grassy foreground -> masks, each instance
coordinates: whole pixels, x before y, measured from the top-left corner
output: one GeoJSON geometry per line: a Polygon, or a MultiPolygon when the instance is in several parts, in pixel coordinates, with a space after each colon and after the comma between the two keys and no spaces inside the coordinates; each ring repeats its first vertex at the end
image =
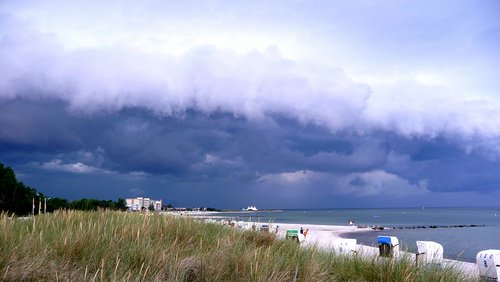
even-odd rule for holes
{"type": "Polygon", "coordinates": [[[301,248],[291,241],[278,240],[271,234],[252,232],[217,225],[200,223],[194,220],[161,215],[104,211],[94,212],[69,211],[43,215],[28,219],[13,219],[4,214],[0,215],[0,280],[11,281],[27,280],[64,281],[238,281],[308,281],[463,281],[464,277],[452,269],[416,267],[412,258],[393,261],[376,258],[364,259],[360,256],[344,257],[312,248],[301,248]]]}

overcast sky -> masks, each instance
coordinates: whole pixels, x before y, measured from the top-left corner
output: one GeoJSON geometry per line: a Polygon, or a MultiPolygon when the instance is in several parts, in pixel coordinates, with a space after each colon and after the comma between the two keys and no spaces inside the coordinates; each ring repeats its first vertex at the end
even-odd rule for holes
{"type": "Polygon", "coordinates": [[[205,206],[233,209],[255,204],[258,208],[305,208],[499,205],[500,192],[500,2],[496,0],[462,1],[54,1],[7,1],[0,1],[0,162],[12,167],[23,182],[52,197],[113,199],[140,196],[162,199],[177,206],[205,206]]]}

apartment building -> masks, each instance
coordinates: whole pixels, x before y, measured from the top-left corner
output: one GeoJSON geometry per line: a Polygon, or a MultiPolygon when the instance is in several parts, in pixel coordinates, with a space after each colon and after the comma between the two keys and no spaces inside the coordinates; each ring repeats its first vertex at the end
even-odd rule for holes
{"type": "Polygon", "coordinates": [[[146,209],[147,210],[152,205],[155,211],[157,211],[161,210],[162,206],[162,200],[157,200],[151,199],[147,197],[137,197],[135,198],[127,198],[126,201],[126,205],[128,209],[128,210],[135,211],[141,211],[146,209]]]}

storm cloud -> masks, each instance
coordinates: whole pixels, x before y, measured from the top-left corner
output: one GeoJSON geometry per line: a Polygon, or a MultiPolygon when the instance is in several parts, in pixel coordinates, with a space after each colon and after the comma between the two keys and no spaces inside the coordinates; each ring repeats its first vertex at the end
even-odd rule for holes
{"type": "Polygon", "coordinates": [[[490,203],[488,195],[499,195],[500,117],[499,81],[494,77],[499,70],[498,37],[492,37],[500,28],[500,21],[494,16],[500,5],[486,1],[472,10],[468,2],[443,2],[439,4],[404,3],[414,8],[412,14],[399,3],[378,5],[320,2],[314,7],[305,3],[224,5],[218,2],[191,2],[177,5],[153,1],[145,3],[125,2],[100,4],[90,1],[61,4],[5,1],[0,7],[0,161],[14,167],[24,181],[42,191],[66,197],[122,197],[147,194],[183,205],[212,205],[232,207],[254,204],[275,207],[384,206],[440,204],[438,200],[452,199],[449,204],[481,205],[490,203]],[[398,199],[392,203],[383,202],[388,193],[398,199]],[[356,22],[345,14],[356,15],[356,22]]]}

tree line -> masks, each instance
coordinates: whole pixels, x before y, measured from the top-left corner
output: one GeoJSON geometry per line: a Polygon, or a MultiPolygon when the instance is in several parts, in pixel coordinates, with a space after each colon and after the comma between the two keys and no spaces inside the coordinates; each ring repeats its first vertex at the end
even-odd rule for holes
{"type": "Polygon", "coordinates": [[[35,189],[25,185],[23,182],[17,180],[16,176],[12,168],[6,166],[0,162],[0,211],[21,216],[32,214],[36,214],[44,212],[52,212],[61,209],[88,210],[96,210],[100,208],[116,210],[126,210],[126,204],[124,199],[120,198],[116,202],[111,200],[83,199],[71,201],[61,198],[50,198],[35,189]]]}

